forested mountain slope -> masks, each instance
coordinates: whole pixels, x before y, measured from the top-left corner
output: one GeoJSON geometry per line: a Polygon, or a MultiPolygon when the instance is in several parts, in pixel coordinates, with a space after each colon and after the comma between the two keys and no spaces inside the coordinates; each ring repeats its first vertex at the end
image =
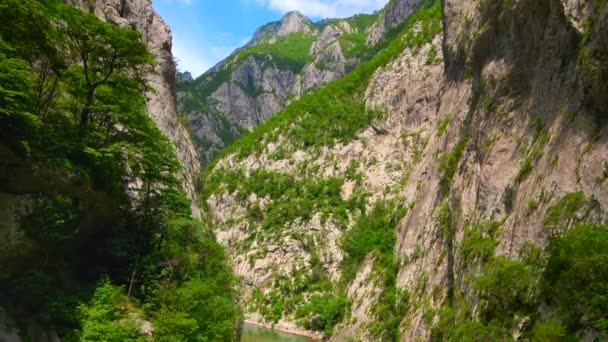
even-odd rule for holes
{"type": "Polygon", "coordinates": [[[602,340],[608,337],[608,232],[606,216],[608,205],[608,105],[608,5],[605,1],[543,0],[492,1],[456,0],[426,2],[417,7],[409,0],[392,0],[383,13],[401,13],[396,8],[419,8],[401,17],[403,21],[373,56],[359,64],[352,72],[295,101],[228,148],[210,165],[205,180],[205,200],[219,240],[228,248],[236,273],[244,278],[243,301],[247,319],[325,335],[336,341],[441,340],[602,340]]]}
{"type": "Polygon", "coordinates": [[[270,23],[259,28],[249,43],[237,50],[222,62],[195,80],[184,79],[178,85],[179,111],[191,132],[204,166],[217,154],[218,150],[231,144],[234,140],[286,106],[296,98],[333,80],[352,70],[359,62],[375,52],[366,43],[370,26],[377,21],[380,14],[367,15],[363,14],[340,20],[325,20],[315,24],[298,12],[290,12],[283,17],[281,21],[270,23]]]}
{"type": "Polygon", "coordinates": [[[194,185],[192,180],[199,166],[186,133],[175,116],[174,72],[168,27],[152,11],[149,1],[96,1],[95,12],[111,22],[103,21],[87,11],[53,0],[5,0],[0,3],[0,226],[0,340],[137,341],[153,338],[157,340],[235,340],[240,314],[236,301],[236,283],[223,250],[217,243],[209,227],[193,218],[194,185]]]}

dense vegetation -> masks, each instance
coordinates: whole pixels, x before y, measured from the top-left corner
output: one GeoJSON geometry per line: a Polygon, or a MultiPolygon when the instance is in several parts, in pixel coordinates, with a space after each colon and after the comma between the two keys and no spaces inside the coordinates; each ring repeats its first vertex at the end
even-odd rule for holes
{"type": "Polygon", "coordinates": [[[579,332],[591,329],[599,333],[604,339],[608,334],[608,300],[608,290],[606,286],[608,270],[608,227],[589,223],[575,223],[581,218],[580,211],[588,201],[582,193],[572,193],[566,195],[549,208],[545,222],[546,231],[549,235],[549,243],[545,249],[529,243],[521,248],[519,258],[514,260],[503,256],[495,256],[494,250],[498,243],[496,236],[502,222],[484,222],[466,227],[464,237],[459,248],[465,283],[457,289],[451,301],[438,312],[440,318],[433,330],[433,339],[451,341],[472,340],[510,340],[514,329],[523,323],[522,338],[537,341],[579,340],[579,332]],[[472,310],[475,300],[479,301],[477,312],[472,310]],[[547,304],[544,315],[540,307],[547,304]],[[558,221],[562,229],[554,229],[558,221]],[[474,291],[468,294],[465,290],[469,287],[474,291]]]}
{"type": "Polygon", "coordinates": [[[255,194],[260,198],[268,198],[272,201],[262,209],[256,206],[248,207],[249,215],[252,219],[260,220],[261,227],[267,230],[276,230],[298,218],[308,222],[317,211],[326,219],[330,218],[345,225],[348,218],[348,213],[362,207],[365,202],[365,196],[361,194],[355,194],[348,200],[343,200],[341,195],[343,179],[337,177],[324,179],[297,178],[291,175],[256,168],[248,177],[242,171],[225,169],[213,173],[207,178],[205,195],[218,194],[224,191],[231,193],[237,192],[237,198],[243,202],[250,194],[255,194]]]}
{"type": "Polygon", "coordinates": [[[0,164],[3,170],[1,191],[25,203],[18,223],[26,241],[0,257],[0,301],[25,339],[40,340],[42,331],[55,331],[65,340],[93,340],[116,341],[143,340],[140,330],[146,320],[152,322],[158,340],[229,340],[234,338],[239,312],[235,302],[235,280],[227,265],[226,256],[208,228],[191,218],[190,205],[178,180],[180,169],[173,146],[147,115],[143,93],[148,88],[144,76],[153,60],[137,32],[105,23],[94,16],[56,1],[7,0],[0,3],[0,85],[0,164]]]}

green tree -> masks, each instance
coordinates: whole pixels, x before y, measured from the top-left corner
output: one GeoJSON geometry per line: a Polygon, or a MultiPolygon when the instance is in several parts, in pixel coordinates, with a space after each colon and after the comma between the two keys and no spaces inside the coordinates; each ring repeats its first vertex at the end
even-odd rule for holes
{"type": "Polygon", "coordinates": [[[111,342],[128,341],[144,341],[143,337],[138,333],[136,321],[128,315],[128,303],[123,288],[113,285],[107,279],[100,282],[96,289],[90,302],[86,304],[82,304],[78,307],[78,311],[82,318],[82,332],[79,339],[81,341],[107,341],[111,342]]]}
{"type": "Polygon", "coordinates": [[[608,230],[607,226],[589,225],[579,225],[564,234],[551,240],[548,249],[549,257],[547,266],[544,274],[543,293],[548,301],[556,304],[560,313],[565,319],[566,327],[570,330],[575,330],[582,326],[590,326],[608,336],[608,230]]]}
{"type": "Polygon", "coordinates": [[[535,307],[538,288],[538,282],[540,275],[540,271],[535,267],[519,261],[500,256],[494,259],[483,267],[480,273],[472,282],[472,287],[480,292],[481,298],[485,300],[485,307],[483,311],[487,321],[499,317],[512,317],[513,313],[520,311],[526,312],[535,307]]]}
{"type": "Polygon", "coordinates": [[[240,311],[234,299],[236,295],[235,285],[236,280],[230,271],[228,260],[222,247],[214,241],[212,233],[198,222],[186,218],[182,218],[170,222],[165,243],[161,251],[161,260],[172,260],[164,263],[164,271],[157,272],[148,282],[159,282],[164,285],[154,293],[155,302],[160,308],[155,315],[154,323],[161,326],[160,339],[171,339],[175,336],[180,336],[185,340],[231,340],[235,331],[236,323],[240,317],[240,311]]]}
{"type": "Polygon", "coordinates": [[[60,74],[65,67],[65,63],[61,58],[57,42],[57,32],[46,9],[40,2],[31,0],[5,0],[0,5],[0,17],[12,24],[0,26],[0,35],[14,49],[15,55],[19,56],[28,66],[32,74],[31,81],[34,85],[32,91],[34,92],[32,113],[44,118],[57,94],[60,74]]]}
{"type": "Polygon", "coordinates": [[[52,196],[40,196],[34,200],[30,213],[22,218],[20,224],[21,228],[33,239],[39,243],[51,248],[61,247],[63,242],[68,241],[76,235],[79,219],[79,213],[71,198],[57,194],[52,196]]]}
{"type": "Polygon", "coordinates": [[[71,58],[80,63],[71,66],[72,72],[76,74],[73,78],[82,88],[83,94],[79,94],[84,100],[80,114],[80,128],[83,132],[89,123],[96,92],[99,87],[113,81],[113,77],[120,78],[121,82],[128,81],[129,86],[135,89],[143,90],[145,86],[144,70],[153,60],[138,32],[131,30],[122,29],[113,25],[108,25],[92,15],[70,6],[59,6],[59,17],[62,21],[60,26],[72,54],[71,58]]]}
{"type": "Polygon", "coordinates": [[[566,334],[565,329],[559,322],[553,321],[546,322],[537,322],[534,326],[532,330],[533,341],[546,342],[556,342],[563,341],[566,334]]]}
{"type": "Polygon", "coordinates": [[[15,56],[17,52],[0,38],[0,123],[3,128],[2,141],[8,144],[14,145],[27,135],[32,129],[39,126],[39,121],[36,116],[32,114],[32,107],[31,74],[25,61],[15,56]]]}

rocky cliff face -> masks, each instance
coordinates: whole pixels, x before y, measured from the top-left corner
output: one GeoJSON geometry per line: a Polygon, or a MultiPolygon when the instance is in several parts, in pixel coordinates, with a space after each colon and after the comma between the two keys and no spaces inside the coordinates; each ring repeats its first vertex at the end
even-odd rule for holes
{"type": "Polygon", "coordinates": [[[343,20],[329,20],[315,24],[298,12],[290,12],[283,17],[281,21],[270,23],[259,28],[250,42],[193,82],[180,82],[178,89],[179,111],[188,121],[203,164],[207,164],[221,148],[227,146],[245,131],[251,130],[267,118],[283,109],[294,99],[339,77],[353,69],[361,59],[361,47],[367,36],[366,31],[377,15],[362,15],[343,20]]]}
{"type": "Polygon", "coordinates": [[[367,43],[371,45],[375,44],[385,36],[387,32],[393,29],[401,23],[415,10],[420,6],[420,4],[425,2],[425,0],[393,0],[387,5],[386,10],[382,12],[378,21],[370,28],[367,43]]]}
{"type": "MultiPolygon", "coordinates": [[[[354,137],[317,146],[300,133],[311,113],[301,112],[284,122],[262,128],[258,150],[243,143],[218,162],[210,176],[213,191],[207,201],[218,230],[218,238],[230,249],[236,272],[244,277],[248,318],[305,330],[327,330],[325,312],[314,310],[330,302],[325,296],[346,295],[349,311],[332,330],[332,340],[435,340],[464,331],[441,330],[450,321],[482,320],[492,300],[471,281],[501,262],[523,265],[522,271],[534,268],[525,261],[530,250],[545,248],[551,231],[568,229],[579,222],[606,222],[608,203],[608,136],[605,124],[608,107],[605,102],[607,71],[607,8],[602,1],[541,0],[496,1],[444,0],[437,14],[411,15],[404,34],[395,39],[406,42],[401,50],[372,74],[364,92],[365,107],[385,112],[364,125],[354,137]],[[397,205],[377,227],[392,227],[395,238],[389,257],[379,249],[352,248],[356,232],[380,217],[373,208],[391,202],[397,205]],[[366,250],[354,274],[344,280],[350,269],[343,267],[357,250],[366,250]],[[236,186],[225,173],[235,173],[242,185],[236,186]],[[364,193],[363,208],[349,203],[359,200],[364,193]],[[442,29],[434,31],[432,22],[441,23],[442,29]],[[300,202],[289,199],[296,194],[300,202]],[[397,322],[386,322],[392,316],[397,322]]],[[[560,316],[543,300],[527,313],[506,311],[506,340],[532,335],[531,321],[560,316]]],[[[391,26],[392,18],[406,18],[417,1],[394,1],[371,32],[380,32],[391,26]]],[[[590,340],[599,336],[596,329],[588,326],[575,334],[579,339],[590,340]]],[[[339,125],[313,130],[318,140],[328,132],[347,128],[339,125]]],[[[478,322],[476,332],[489,328],[478,322]]],[[[371,233],[362,240],[374,244],[371,233]]]]}
{"type": "Polygon", "coordinates": [[[148,112],[164,134],[174,143],[178,157],[184,168],[182,175],[184,189],[192,201],[192,209],[194,217],[200,217],[200,209],[198,208],[195,185],[200,169],[200,165],[196,151],[185,128],[180,124],[176,111],[176,67],[171,50],[172,46],[172,38],[170,28],[154,10],[150,0],[107,0],[99,1],[67,0],[67,2],[91,12],[103,19],[114,24],[135,29],[140,32],[149,49],[155,57],[155,62],[148,75],[148,81],[153,90],[146,92],[146,98],[148,112]]]}

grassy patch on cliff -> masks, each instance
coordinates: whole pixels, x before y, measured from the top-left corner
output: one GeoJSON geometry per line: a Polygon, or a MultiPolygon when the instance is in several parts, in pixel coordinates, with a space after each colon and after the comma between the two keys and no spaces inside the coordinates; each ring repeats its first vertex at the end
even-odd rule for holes
{"type": "Polygon", "coordinates": [[[340,43],[344,56],[348,59],[359,57],[363,57],[366,52],[370,52],[373,48],[368,47],[366,43],[367,38],[367,34],[366,30],[374,24],[378,19],[380,15],[380,12],[372,14],[359,14],[345,20],[355,31],[351,33],[347,33],[339,37],[338,39],[340,43]]]}
{"type": "Polygon", "coordinates": [[[310,49],[315,40],[315,36],[300,32],[296,32],[282,38],[277,38],[277,41],[273,43],[262,43],[246,47],[238,51],[235,57],[229,63],[234,64],[250,56],[275,66],[280,70],[287,70],[291,71],[295,74],[299,73],[307,63],[310,49]]]}
{"type": "Polygon", "coordinates": [[[246,176],[242,170],[217,170],[208,176],[206,180],[205,191],[207,198],[212,194],[219,194],[224,191],[231,193],[237,193],[237,197],[242,203],[252,194],[256,194],[258,199],[269,198],[270,202],[262,208],[254,203],[248,206],[248,215],[251,220],[258,223],[265,230],[277,230],[294,221],[300,219],[305,222],[310,220],[315,213],[320,213],[325,220],[330,218],[342,224],[346,223],[349,213],[365,207],[365,196],[356,194],[348,200],[342,199],[341,193],[344,180],[340,178],[314,179],[297,177],[293,175],[260,169],[256,169],[246,176]]]}
{"type": "Polygon", "coordinates": [[[366,257],[371,257],[375,270],[379,277],[379,285],[383,288],[378,301],[372,307],[372,313],[375,319],[370,326],[370,330],[373,335],[383,341],[393,341],[398,340],[399,332],[399,325],[406,312],[409,299],[409,294],[406,290],[397,288],[396,279],[400,261],[395,258],[395,249],[397,225],[406,212],[408,207],[399,206],[396,202],[378,202],[369,214],[360,216],[354,226],[344,234],[341,240],[341,246],[345,253],[341,266],[343,286],[347,286],[355,277],[366,257]]]}
{"type": "Polygon", "coordinates": [[[473,225],[467,224],[464,228],[465,232],[460,247],[460,255],[465,266],[478,262],[484,263],[494,258],[495,249],[498,245],[499,242],[496,237],[499,229],[503,222],[504,221],[486,221],[473,225]]]}

